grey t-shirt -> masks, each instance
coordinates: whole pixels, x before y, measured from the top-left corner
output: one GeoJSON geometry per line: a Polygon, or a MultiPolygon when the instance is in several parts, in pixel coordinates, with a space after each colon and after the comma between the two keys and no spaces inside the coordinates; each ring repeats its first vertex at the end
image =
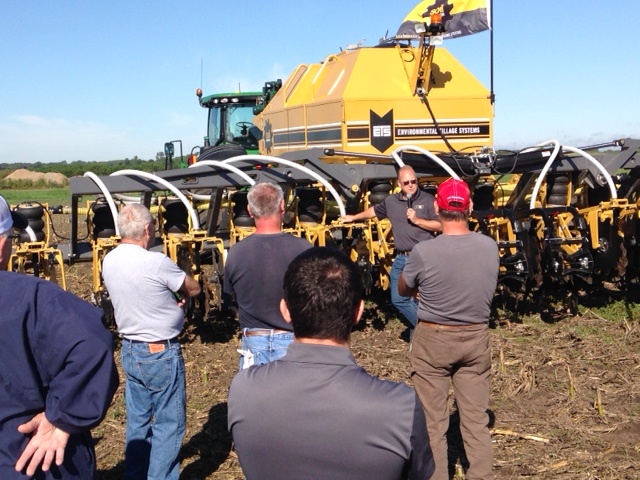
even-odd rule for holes
{"type": "MultiPolygon", "coordinates": [[[[387,218],[391,221],[393,232],[394,244],[396,251],[411,251],[415,244],[421,241],[428,240],[434,238],[433,232],[425,230],[408,221],[406,214],[408,207],[407,199],[403,199],[401,192],[386,197],[384,201],[374,207],[374,211],[378,219],[387,218]]],[[[416,215],[420,218],[431,220],[440,220],[435,211],[434,204],[435,198],[431,194],[418,190],[415,197],[412,201],[412,208],[416,211],[416,215]]]]}
{"type": "Polygon", "coordinates": [[[165,255],[159,252],[150,252],[139,246],[132,244],[121,244],[106,255],[103,261],[103,274],[104,282],[113,303],[115,319],[119,333],[128,339],[149,342],[168,340],[178,336],[183,326],[184,312],[178,305],[173,293],[179,290],[187,274],[165,255]]]}
{"type": "Polygon", "coordinates": [[[228,397],[228,423],[245,477],[249,480],[327,479],[336,480],[387,480],[405,478],[413,480],[426,480],[433,474],[434,464],[423,410],[413,389],[404,383],[382,380],[369,374],[356,363],[350,350],[344,347],[295,343],[288,346],[287,354],[277,361],[240,371],[233,379],[228,397]]]}
{"type": "Polygon", "coordinates": [[[418,318],[429,322],[447,324],[483,323],[488,321],[491,304],[496,288],[499,269],[499,258],[497,243],[490,237],[474,232],[464,235],[448,235],[442,234],[430,241],[420,243],[412,250],[403,272],[406,284],[409,288],[419,287],[419,301],[418,318]]]}
{"type": "Polygon", "coordinates": [[[252,234],[230,248],[225,264],[224,275],[224,292],[230,295],[235,293],[239,312],[239,323],[242,328],[271,328],[291,331],[291,325],[286,323],[280,312],[280,302],[284,295],[283,286],[284,275],[289,264],[296,256],[312,246],[307,240],[283,232],[275,234],[252,234]]]}

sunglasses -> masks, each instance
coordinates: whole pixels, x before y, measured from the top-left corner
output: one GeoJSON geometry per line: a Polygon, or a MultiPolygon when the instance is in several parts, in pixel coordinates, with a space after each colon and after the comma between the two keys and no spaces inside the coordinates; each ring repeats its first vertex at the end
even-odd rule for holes
{"type": "Polygon", "coordinates": [[[411,180],[409,180],[407,181],[401,182],[402,186],[406,186],[413,185],[417,184],[417,180],[415,179],[411,180]]]}

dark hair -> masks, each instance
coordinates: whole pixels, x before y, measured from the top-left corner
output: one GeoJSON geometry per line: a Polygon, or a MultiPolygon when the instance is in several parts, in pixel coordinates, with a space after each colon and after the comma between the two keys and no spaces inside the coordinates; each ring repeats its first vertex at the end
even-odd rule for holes
{"type": "Polygon", "coordinates": [[[299,338],[329,339],[343,342],[348,340],[362,296],[362,283],[357,265],[342,252],[329,247],[314,247],[298,255],[289,265],[284,278],[284,298],[291,317],[294,335],[299,338]]]}
{"type": "Polygon", "coordinates": [[[460,222],[468,220],[468,212],[464,211],[446,210],[440,208],[438,214],[441,219],[446,221],[453,222],[460,222]]]}

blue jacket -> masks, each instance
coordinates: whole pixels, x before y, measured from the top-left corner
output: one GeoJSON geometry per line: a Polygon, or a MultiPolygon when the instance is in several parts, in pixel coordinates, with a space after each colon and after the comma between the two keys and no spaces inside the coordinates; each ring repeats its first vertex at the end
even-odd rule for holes
{"type": "Polygon", "coordinates": [[[60,467],[53,466],[46,476],[39,470],[35,479],[62,478],[92,479],[95,471],[95,456],[89,430],[99,424],[106,413],[118,385],[118,376],[113,357],[113,338],[101,323],[102,311],[50,282],[18,273],[0,271],[0,282],[0,394],[0,479],[26,479],[26,475],[15,472],[14,466],[29,440],[29,436],[18,432],[16,428],[42,411],[53,425],[71,434],[65,453],[64,464],[60,467]]]}

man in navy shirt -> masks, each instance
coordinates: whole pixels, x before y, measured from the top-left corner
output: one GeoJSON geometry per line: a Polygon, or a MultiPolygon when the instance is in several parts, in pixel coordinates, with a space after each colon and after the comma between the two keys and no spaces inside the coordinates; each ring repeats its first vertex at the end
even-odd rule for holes
{"type": "Polygon", "coordinates": [[[14,228],[26,228],[27,220],[10,210],[4,198],[0,197],[0,323],[0,385],[0,479],[66,479],[91,480],[95,474],[95,455],[90,429],[99,424],[108,409],[118,384],[118,377],[113,358],[113,339],[102,325],[102,311],[48,281],[18,273],[4,271],[11,254],[14,228]]]}

